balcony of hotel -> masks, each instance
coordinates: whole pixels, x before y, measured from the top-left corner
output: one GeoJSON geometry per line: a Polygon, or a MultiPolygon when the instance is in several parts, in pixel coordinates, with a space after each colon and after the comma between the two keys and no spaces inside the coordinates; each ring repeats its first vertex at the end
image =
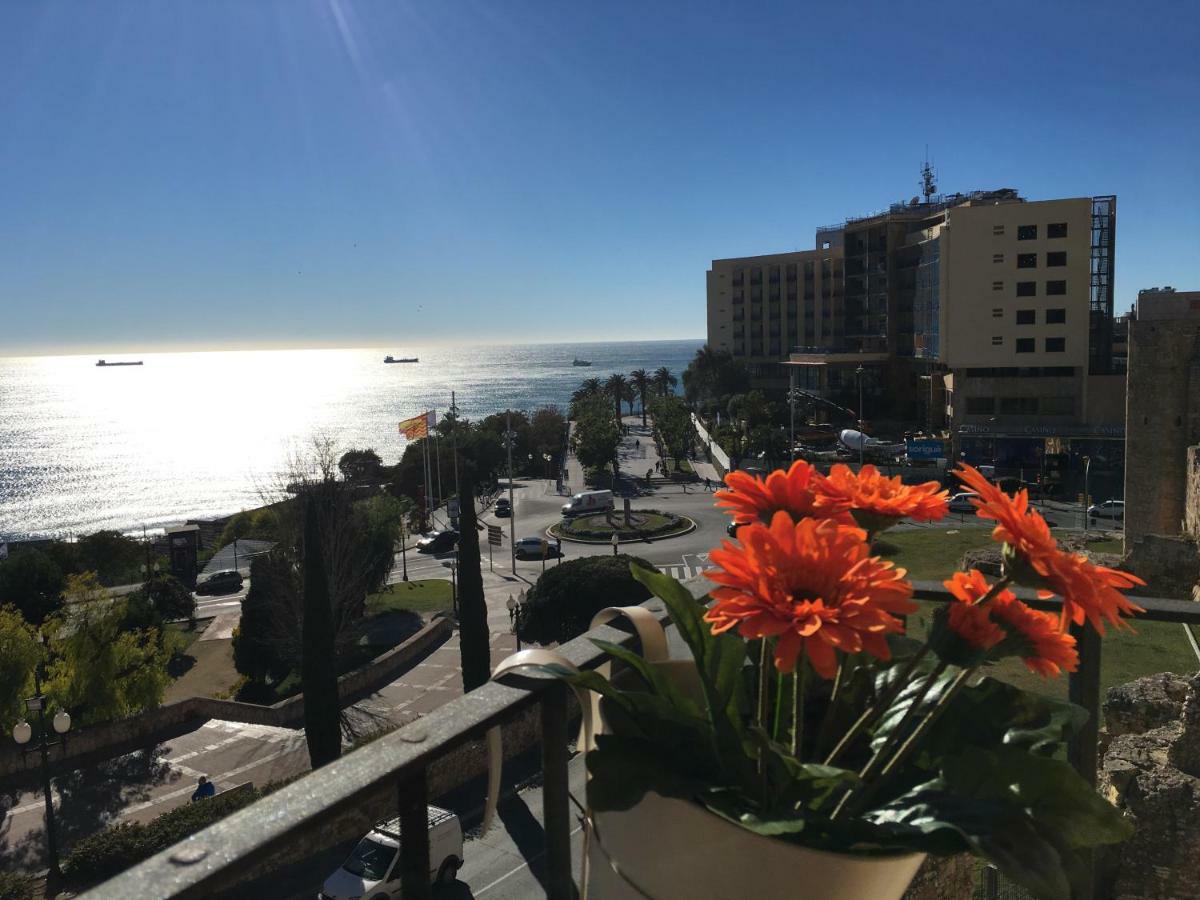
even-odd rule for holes
{"type": "MultiPolygon", "coordinates": [[[[489,730],[499,726],[506,758],[523,754],[537,772],[541,796],[536,808],[520,807],[534,838],[502,848],[482,835],[466,843],[465,857],[512,854],[509,889],[527,880],[527,892],[503,896],[546,896],[565,900],[581,895],[583,781],[582,756],[571,749],[578,709],[574,694],[553,677],[531,676],[491,682],[296,781],[91,890],[88,897],[117,900],[147,897],[210,897],[232,889],[257,891],[258,896],[280,896],[282,882],[270,880],[285,866],[305,865],[331,846],[358,839],[372,823],[398,817],[401,835],[399,864],[405,900],[435,896],[478,897],[498,884],[489,873],[487,882],[475,883],[465,866],[456,884],[431,886],[427,804],[449,805],[451,798],[477,810],[483,805],[484,743],[489,730]]],[[[1102,644],[1091,627],[1077,630],[1081,664],[1067,681],[1067,696],[1088,711],[1089,719],[1069,748],[1069,760],[1090,784],[1096,785],[1100,741],[1102,644]]],[[[938,882],[951,868],[931,870],[932,893],[909,893],[906,897],[1028,897],[998,877],[994,869],[957,856],[962,861],[954,888],[938,882]],[[977,883],[961,893],[963,873],[977,883]]],[[[615,662],[591,641],[601,639],[635,651],[640,644],[632,630],[605,626],[556,648],[567,661],[586,670],[615,662]]],[[[1200,624],[1200,605],[1186,601],[1137,597],[1144,610],[1137,621],[1200,624]]],[[[955,601],[939,582],[915,582],[915,598],[931,605],[955,601]]],[[[1091,864],[1073,897],[1092,899],[1105,896],[1105,883],[1091,864]]],[[[668,622],[663,602],[653,598],[642,605],[660,623],[668,622]]],[[[711,585],[695,578],[685,586],[700,600],[711,585]]],[[[1040,601],[1024,590],[1021,597],[1042,609],[1058,610],[1057,601],[1040,601]]],[[[681,657],[679,638],[668,628],[672,656],[681,657]]],[[[465,829],[477,824],[477,816],[463,811],[465,829]]],[[[307,895],[315,895],[322,874],[316,872],[307,895]]]]}

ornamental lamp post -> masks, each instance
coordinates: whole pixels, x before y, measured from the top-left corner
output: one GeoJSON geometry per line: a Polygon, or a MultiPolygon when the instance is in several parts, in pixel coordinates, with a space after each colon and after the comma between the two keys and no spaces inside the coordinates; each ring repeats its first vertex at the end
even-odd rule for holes
{"type": "Polygon", "coordinates": [[[41,687],[43,661],[39,661],[34,671],[35,683],[35,695],[24,700],[26,712],[37,713],[38,723],[38,742],[35,746],[27,747],[33,737],[33,729],[29,722],[23,719],[17,722],[12,731],[12,736],[21,749],[24,758],[30,753],[39,753],[44,800],[49,870],[52,877],[56,879],[61,878],[49,763],[49,751],[51,747],[65,744],[65,735],[71,727],[71,716],[64,710],[58,710],[51,721],[53,732],[63,737],[58,740],[48,740],[50,732],[45,717],[46,700],[41,687]]]}
{"type": "Polygon", "coordinates": [[[516,638],[516,648],[517,652],[521,652],[521,640],[519,632],[520,618],[520,606],[511,594],[510,594],[506,603],[510,618],[510,624],[512,632],[516,638]]]}
{"type": "Polygon", "coordinates": [[[860,472],[864,464],[865,444],[865,434],[863,430],[863,425],[865,417],[863,410],[863,383],[864,367],[860,364],[857,368],[855,373],[857,377],[858,385],[858,412],[859,418],[858,422],[859,426],[860,442],[859,452],[860,472]]]}
{"type": "Polygon", "coordinates": [[[1091,457],[1086,455],[1083,458],[1085,465],[1084,492],[1083,493],[1083,529],[1086,538],[1088,531],[1089,510],[1088,508],[1089,502],[1089,482],[1091,457]]]}

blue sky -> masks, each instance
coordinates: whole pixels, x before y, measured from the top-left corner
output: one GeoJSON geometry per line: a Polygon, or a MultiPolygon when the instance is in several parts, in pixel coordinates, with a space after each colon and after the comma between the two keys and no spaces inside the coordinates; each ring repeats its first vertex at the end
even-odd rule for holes
{"type": "Polygon", "coordinates": [[[1200,67],[1195,64],[1200,12],[1190,3],[831,4],[459,2],[297,0],[32,2],[0,1],[0,353],[147,350],[160,346],[345,346],[457,341],[702,337],[704,332],[704,271],[712,258],[812,247],[813,228],[914,196],[927,144],[945,191],[1014,186],[1029,198],[1118,194],[1117,307],[1127,309],[1139,287],[1167,284],[1200,290],[1200,67]]]}

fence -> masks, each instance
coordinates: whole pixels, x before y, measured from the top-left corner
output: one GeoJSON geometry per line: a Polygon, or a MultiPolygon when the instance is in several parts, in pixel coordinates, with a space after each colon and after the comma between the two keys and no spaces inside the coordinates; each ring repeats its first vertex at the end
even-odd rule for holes
{"type": "MultiPolygon", "coordinates": [[[[235,884],[251,870],[295,844],[322,840],[325,846],[358,834],[338,832],[333,823],[358,808],[386,800],[391,815],[399,814],[402,829],[401,856],[404,898],[428,898],[431,892],[426,806],[440,787],[435,768],[439,760],[470,742],[481,740],[489,727],[507,724],[536,709],[541,731],[547,895],[557,899],[574,897],[567,783],[570,699],[566,686],[553,679],[527,678],[517,686],[492,682],[440,707],[427,716],[323,768],[319,778],[303,778],[96,888],[90,897],[122,899],[135,896],[202,897],[235,884]]],[[[1094,785],[1097,768],[1101,643],[1091,626],[1076,631],[1080,654],[1079,670],[1069,676],[1068,696],[1088,710],[1090,721],[1068,750],[1073,764],[1094,785]]],[[[601,638],[630,648],[633,635],[605,626],[561,646],[558,651],[580,668],[591,669],[609,660],[589,639],[601,638]]],[[[1177,600],[1137,597],[1145,620],[1200,624],[1200,604],[1177,600]]],[[[952,596],[937,582],[916,582],[915,597],[928,601],[953,602],[952,596]]],[[[991,887],[985,869],[982,898],[1020,896],[1008,887],[991,887]]],[[[1035,600],[1029,592],[1017,592],[1039,608],[1056,610],[1058,602],[1035,600]]],[[[661,603],[653,599],[645,604],[662,622],[667,619],[661,603]]],[[[1076,896],[1094,898],[1094,884],[1088,882],[1076,896]]]]}

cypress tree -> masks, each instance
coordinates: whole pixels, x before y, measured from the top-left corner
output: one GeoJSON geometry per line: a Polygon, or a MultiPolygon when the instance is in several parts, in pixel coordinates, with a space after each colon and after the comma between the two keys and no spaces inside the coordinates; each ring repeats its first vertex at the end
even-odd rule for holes
{"type": "Polygon", "coordinates": [[[487,682],[490,677],[490,649],[486,603],[484,594],[472,472],[468,469],[463,475],[460,499],[460,512],[458,552],[458,593],[461,665],[464,691],[468,692],[487,682]]]}
{"type": "Polygon", "coordinates": [[[333,618],[330,593],[322,547],[318,502],[332,503],[335,499],[328,495],[329,484],[310,487],[305,499],[302,572],[303,576],[303,607],[301,677],[304,700],[304,716],[306,740],[313,770],[336,759],[340,756],[340,713],[338,696],[333,618]]]}

